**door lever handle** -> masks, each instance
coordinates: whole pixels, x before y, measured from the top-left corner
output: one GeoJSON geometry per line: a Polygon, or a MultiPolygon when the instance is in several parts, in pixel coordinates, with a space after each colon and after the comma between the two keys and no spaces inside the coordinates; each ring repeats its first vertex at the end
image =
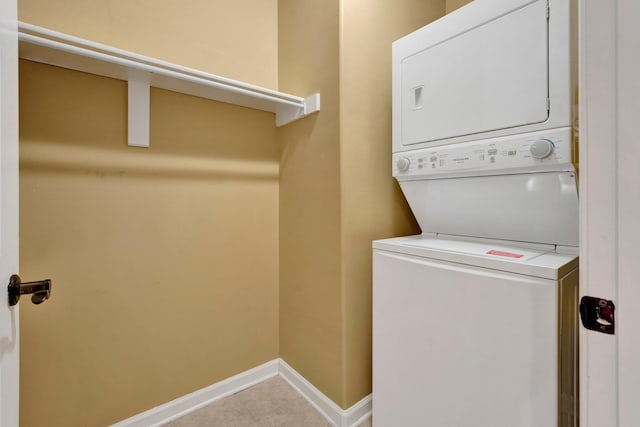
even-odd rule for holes
{"type": "Polygon", "coordinates": [[[22,283],[19,275],[15,274],[10,277],[10,281],[8,287],[8,297],[9,305],[13,306],[17,304],[22,294],[32,294],[31,302],[35,304],[40,304],[50,298],[52,287],[51,279],[47,279],[40,281],[22,283]]]}

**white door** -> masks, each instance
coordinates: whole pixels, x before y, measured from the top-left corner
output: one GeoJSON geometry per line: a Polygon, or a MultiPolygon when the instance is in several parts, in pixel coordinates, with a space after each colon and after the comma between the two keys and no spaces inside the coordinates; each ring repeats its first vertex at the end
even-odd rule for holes
{"type": "Polygon", "coordinates": [[[18,272],[18,63],[17,40],[17,2],[13,0],[1,0],[0,5],[0,160],[0,427],[18,427],[19,371],[19,319],[18,306],[8,307],[7,286],[11,274],[18,272]]]}
{"type": "Polygon", "coordinates": [[[640,252],[638,244],[640,237],[640,139],[637,134],[640,117],[640,28],[640,3],[636,0],[580,0],[580,105],[580,116],[581,294],[613,300],[616,306],[615,335],[607,335],[581,329],[581,426],[586,427],[606,426],[619,427],[636,427],[640,424],[640,311],[636,305],[640,300],[640,252]]]}

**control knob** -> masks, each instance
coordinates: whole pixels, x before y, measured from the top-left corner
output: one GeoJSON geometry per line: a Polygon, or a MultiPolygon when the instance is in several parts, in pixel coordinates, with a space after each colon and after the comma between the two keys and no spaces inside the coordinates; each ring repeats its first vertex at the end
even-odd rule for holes
{"type": "Polygon", "coordinates": [[[396,165],[398,170],[402,172],[405,172],[409,170],[410,164],[411,162],[409,158],[405,157],[402,157],[397,160],[396,165]]]}
{"type": "Polygon", "coordinates": [[[552,154],[555,148],[554,144],[551,140],[547,139],[541,139],[532,143],[530,147],[531,156],[537,159],[542,159],[546,158],[552,154]]]}

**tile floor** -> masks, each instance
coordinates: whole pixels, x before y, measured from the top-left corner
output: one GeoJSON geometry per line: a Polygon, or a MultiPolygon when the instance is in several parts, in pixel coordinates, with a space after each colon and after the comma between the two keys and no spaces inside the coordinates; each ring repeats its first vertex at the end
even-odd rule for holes
{"type": "MultiPolygon", "coordinates": [[[[238,393],[218,401],[164,425],[166,427],[327,427],[331,427],[330,423],[294,389],[280,377],[276,376],[238,393]]],[[[371,427],[371,421],[367,420],[358,427],[371,427]]]]}

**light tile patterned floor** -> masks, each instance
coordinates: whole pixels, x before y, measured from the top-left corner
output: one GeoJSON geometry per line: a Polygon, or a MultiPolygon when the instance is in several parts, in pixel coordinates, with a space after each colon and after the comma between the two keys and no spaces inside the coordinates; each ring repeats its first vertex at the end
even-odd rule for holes
{"type": "MultiPolygon", "coordinates": [[[[165,427],[326,427],[331,427],[330,423],[307,402],[303,397],[281,378],[277,376],[184,416],[165,425],[165,427]]],[[[371,427],[371,421],[367,420],[359,427],[371,427]]]]}

